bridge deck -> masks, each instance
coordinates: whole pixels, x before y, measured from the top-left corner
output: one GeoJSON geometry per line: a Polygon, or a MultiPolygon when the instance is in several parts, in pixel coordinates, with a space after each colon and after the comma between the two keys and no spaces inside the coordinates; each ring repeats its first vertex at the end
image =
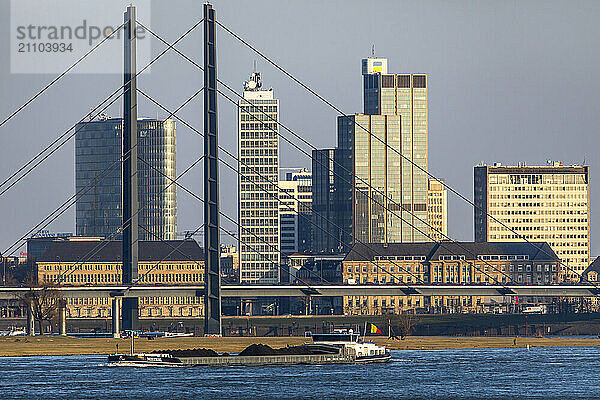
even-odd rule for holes
{"type": "MultiPolygon", "coordinates": [[[[427,296],[542,296],[588,297],[600,295],[600,291],[592,285],[509,285],[505,286],[497,285],[416,285],[411,287],[396,285],[317,285],[309,287],[296,285],[223,285],[221,289],[222,297],[289,297],[320,296],[402,296],[410,295],[427,296]]],[[[203,285],[189,286],[136,286],[129,289],[125,286],[64,286],[56,288],[65,298],[150,297],[186,296],[191,297],[204,295],[204,289],[203,285]]],[[[31,289],[26,287],[2,287],[0,291],[0,299],[13,299],[18,296],[22,296],[30,290],[42,290],[38,288],[31,289]]]]}

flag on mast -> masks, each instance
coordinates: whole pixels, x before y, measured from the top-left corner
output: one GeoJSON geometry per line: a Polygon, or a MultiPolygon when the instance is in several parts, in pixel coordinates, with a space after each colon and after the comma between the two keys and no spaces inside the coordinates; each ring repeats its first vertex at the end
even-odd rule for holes
{"type": "Polygon", "coordinates": [[[371,334],[382,334],[383,332],[375,325],[371,323],[370,322],[370,326],[369,330],[371,334]]]}

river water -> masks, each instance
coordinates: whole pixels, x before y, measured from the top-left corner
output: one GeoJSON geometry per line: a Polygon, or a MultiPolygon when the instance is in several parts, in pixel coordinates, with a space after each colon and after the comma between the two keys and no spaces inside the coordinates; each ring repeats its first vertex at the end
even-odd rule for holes
{"type": "Polygon", "coordinates": [[[210,368],[204,367],[171,368],[167,367],[128,368],[107,366],[103,356],[0,357],[0,399],[220,399],[366,399],[370,400],[383,399],[577,399],[600,398],[600,348],[581,348],[488,349],[464,350],[393,351],[393,361],[388,364],[364,365],[350,365],[210,368]]]}

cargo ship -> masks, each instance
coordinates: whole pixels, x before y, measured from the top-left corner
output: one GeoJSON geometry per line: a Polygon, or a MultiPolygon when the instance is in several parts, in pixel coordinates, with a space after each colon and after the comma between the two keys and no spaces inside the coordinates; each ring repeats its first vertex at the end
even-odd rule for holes
{"type": "Polygon", "coordinates": [[[108,355],[109,365],[138,367],[145,366],[229,366],[269,365],[326,364],[379,363],[391,361],[391,354],[385,347],[361,340],[359,335],[351,331],[341,331],[325,334],[312,334],[308,331],[306,337],[312,339],[312,343],[306,343],[302,345],[277,349],[273,349],[266,345],[254,344],[245,349],[237,355],[219,354],[211,350],[203,349],[181,350],[169,350],[152,353],[137,353],[108,355]]]}

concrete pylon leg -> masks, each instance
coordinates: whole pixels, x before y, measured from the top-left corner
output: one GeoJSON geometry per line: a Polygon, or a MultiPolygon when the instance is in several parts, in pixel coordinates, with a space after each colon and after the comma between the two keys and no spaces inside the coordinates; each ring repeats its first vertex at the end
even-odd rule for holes
{"type": "Polygon", "coordinates": [[[35,324],[34,317],[31,305],[27,305],[27,335],[32,336],[36,335],[35,334],[35,324]]]}
{"type": "Polygon", "coordinates": [[[113,298],[112,309],[112,330],[113,338],[120,338],[120,314],[121,308],[119,302],[120,304],[120,300],[117,296],[113,298]]]}
{"type": "Polygon", "coordinates": [[[60,300],[59,307],[59,331],[60,335],[65,336],[66,336],[66,315],[67,317],[66,308],[66,301],[64,300],[60,300]]]}

